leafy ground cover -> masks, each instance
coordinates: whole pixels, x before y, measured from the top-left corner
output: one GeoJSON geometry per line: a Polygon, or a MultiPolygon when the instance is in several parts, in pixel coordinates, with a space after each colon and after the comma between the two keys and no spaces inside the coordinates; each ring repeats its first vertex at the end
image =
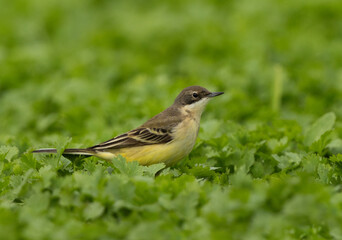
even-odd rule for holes
{"type": "Polygon", "coordinates": [[[341,19],[342,5],[339,0],[285,1],[259,0],[201,1],[138,1],[17,0],[1,2],[0,18],[0,239],[342,239],[342,124],[341,19]],[[60,153],[67,147],[88,147],[136,127],[171,104],[180,90],[188,85],[201,85],[213,91],[227,92],[210,103],[203,116],[199,138],[191,155],[175,166],[166,169],[157,177],[153,176],[164,166],[161,164],[145,167],[118,158],[109,163],[93,158],[72,162],[62,157],[60,153]],[[59,154],[51,156],[33,155],[29,152],[36,148],[57,146],[59,154]]]}

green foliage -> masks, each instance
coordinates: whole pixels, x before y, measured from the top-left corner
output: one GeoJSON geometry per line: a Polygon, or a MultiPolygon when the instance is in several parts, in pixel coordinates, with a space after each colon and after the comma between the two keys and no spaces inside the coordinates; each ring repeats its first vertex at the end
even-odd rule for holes
{"type": "Polygon", "coordinates": [[[285,1],[262,0],[200,1],[135,1],[16,0],[2,2],[0,12],[0,239],[275,239],[342,239],[342,125],[341,24],[342,5],[339,0],[285,1]],[[127,162],[120,156],[109,162],[93,158],[67,160],[61,154],[66,147],[88,147],[136,127],[171,104],[179,91],[190,85],[201,85],[213,91],[225,91],[224,95],[210,101],[202,118],[198,140],[189,157],[170,168],[161,163],[149,167],[139,166],[137,162],[127,162]],[[41,147],[57,147],[56,155],[32,154],[31,150],[41,147]]]}
{"type": "Polygon", "coordinates": [[[336,117],[334,113],[328,113],[321,117],[310,126],[307,132],[304,137],[304,143],[306,146],[310,146],[312,144],[316,141],[320,140],[321,136],[328,131],[329,131],[333,128],[335,121],[336,117]]]}

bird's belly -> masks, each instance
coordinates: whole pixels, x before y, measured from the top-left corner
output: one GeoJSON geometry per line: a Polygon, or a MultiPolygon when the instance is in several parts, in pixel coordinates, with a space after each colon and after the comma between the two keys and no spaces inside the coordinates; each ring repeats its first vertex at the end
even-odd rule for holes
{"type": "Polygon", "coordinates": [[[149,165],[159,163],[165,163],[166,165],[170,165],[174,162],[178,161],[186,155],[185,151],[181,149],[174,143],[167,144],[160,144],[150,145],[138,147],[122,149],[119,152],[119,154],[126,158],[127,161],[138,161],[140,165],[149,165]]]}

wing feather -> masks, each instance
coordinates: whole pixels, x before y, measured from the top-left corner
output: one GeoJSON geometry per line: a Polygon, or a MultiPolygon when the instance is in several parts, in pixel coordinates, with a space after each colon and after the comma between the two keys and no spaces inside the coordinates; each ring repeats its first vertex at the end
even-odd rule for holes
{"type": "Polygon", "coordinates": [[[114,138],[100,144],[90,147],[90,149],[97,150],[116,149],[139,146],[156,144],[167,143],[173,140],[173,138],[170,131],[160,128],[138,128],[118,136],[114,138]]]}

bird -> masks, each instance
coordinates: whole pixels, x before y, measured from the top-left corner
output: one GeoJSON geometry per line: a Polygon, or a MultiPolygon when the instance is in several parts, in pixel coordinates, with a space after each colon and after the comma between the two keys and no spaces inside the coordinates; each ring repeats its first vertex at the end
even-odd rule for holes
{"type": "MultiPolygon", "coordinates": [[[[199,130],[201,116],[207,104],[212,98],[223,94],[225,92],[211,92],[205,88],[200,86],[189,86],[181,91],[171,106],[153,117],[140,126],[132,130],[101,143],[87,148],[68,148],[64,150],[63,156],[67,158],[79,157],[83,158],[93,156],[109,161],[120,155],[125,158],[127,162],[136,161],[141,165],[146,166],[159,163],[163,163],[167,166],[173,165],[188,155],[192,150],[196,142],[199,130]]],[[[43,148],[32,151],[35,153],[57,153],[57,150],[53,148],[43,148]]]]}

